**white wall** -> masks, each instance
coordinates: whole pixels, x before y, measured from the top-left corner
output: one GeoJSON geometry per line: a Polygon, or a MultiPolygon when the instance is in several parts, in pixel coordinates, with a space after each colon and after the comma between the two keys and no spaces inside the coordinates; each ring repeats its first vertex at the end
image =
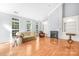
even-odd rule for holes
{"type": "Polygon", "coordinates": [[[1,30],[0,35],[0,43],[7,42],[11,39],[12,35],[11,37],[12,33],[11,35],[12,31],[12,26],[10,25],[12,25],[11,21],[12,23],[12,18],[22,19],[23,18],[13,15],[0,12],[0,32],[1,30]]]}
{"type": "MultiPolygon", "coordinates": [[[[79,21],[79,3],[67,3],[63,4],[63,20],[64,22],[64,18],[65,20],[69,20],[65,18],[68,18],[69,18],[77,20],[76,23],[77,21],[76,25],[77,23],[77,28],[76,26],[77,30],[77,34],[76,32],[77,35],[72,37],[75,41],[79,41],[79,30],[78,32],[79,28],[78,30],[79,26],[79,23],[78,25],[79,21]]],[[[68,39],[70,37],[66,36],[66,32],[62,32],[62,37],[60,38],[64,39],[68,39]]]]}
{"type": "Polygon", "coordinates": [[[26,25],[27,21],[31,21],[32,25],[32,31],[35,32],[36,32],[36,24],[38,24],[38,31],[43,30],[43,26],[41,22],[40,21],[36,21],[32,19],[24,18],[24,17],[20,19],[20,31],[22,32],[27,31],[27,23],[26,25]]]}
{"type": "MultiPolygon", "coordinates": [[[[26,18],[13,15],[0,12],[0,43],[7,42],[11,39],[12,32],[12,28],[11,24],[12,26],[11,20],[12,22],[12,18],[16,18],[19,19],[19,23],[20,21],[19,26],[19,31],[22,32],[27,31],[26,22],[27,21],[29,20],[32,21],[32,31],[35,32],[36,28],[35,26],[37,22],[37,21],[30,19],[26,18]]],[[[41,24],[42,23],[38,22],[40,26],[41,25],[41,24]]],[[[39,32],[41,29],[39,25],[39,32]]]]}
{"type": "Polygon", "coordinates": [[[76,41],[79,41],[79,16],[72,16],[70,17],[64,17],[63,20],[63,24],[64,26],[64,23],[73,22],[75,24],[71,25],[73,24],[69,25],[72,27],[69,27],[69,26],[65,28],[63,27],[63,30],[66,29],[66,31],[63,31],[62,34],[62,38],[65,39],[70,39],[68,38],[70,37],[65,34],[69,32],[71,33],[75,33],[77,35],[73,36],[72,35],[72,39],[76,41]],[[68,31],[67,29],[68,27],[68,31]],[[72,21],[69,21],[70,20],[72,21]],[[72,28],[73,28],[73,29],[72,30],[72,28]]]}
{"type": "Polygon", "coordinates": [[[48,20],[47,20],[43,22],[44,29],[44,33],[49,37],[50,37],[49,32],[49,26],[50,22],[49,24],[48,20]]]}
{"type": "Polygon", "coordinates": [[[3,13],[0,13],[0,43],[3,42],[7,42],[9,40],[10,36],[10,28],[11,30],[10,25],[10,18],[12,18],[8,15],[3,13]]]}
{"type": "Polygon", "coordinates": [[[64,3],[63,6],[63,15],[64,17],[73,16],[79,15],[79,3],[64,3]]]}
{"type": "Polygon", "coordinates": [[[62,5],[59,6],[59,7],[55,9],[55,11],[50,14],[47,19],[49,20],[46,21],[47,23],[44,27],[45,30],[44,30],[50,38],[50,31],[57,31],[55,30],[59,31],[59,39],[61,37],[62,25],[62,5]],[[47,31],[46,29],[47,27],[47,31]]]}

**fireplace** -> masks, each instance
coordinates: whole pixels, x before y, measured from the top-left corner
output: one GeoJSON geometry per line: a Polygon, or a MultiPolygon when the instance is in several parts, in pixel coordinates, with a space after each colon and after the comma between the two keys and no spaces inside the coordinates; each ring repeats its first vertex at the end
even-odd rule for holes
{"type": "Polygon", "coordinates": [[[58,39],[58,31],[50,31],[50,38],[54,38],[58,39]]]}

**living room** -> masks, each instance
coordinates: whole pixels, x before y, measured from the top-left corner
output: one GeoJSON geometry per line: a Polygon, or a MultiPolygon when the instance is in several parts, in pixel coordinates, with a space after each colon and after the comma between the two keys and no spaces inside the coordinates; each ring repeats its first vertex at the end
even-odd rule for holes
{"type": "Polygon", "coordinates": [[[0,5],[0,22],[1,20],[0,25],[1,25],[0,28],[1,32],[0,33],[0,55],[5,55],[10,56],[8,55],[15,56],[64,56],[62,55],[67,56],[79,56],[78,50],[79,48],[79,32],[78,34],[79,30],[79,11],[78,13],[79,9],[79,3],[3,3],[1,4],[0,5]],[[18,39],[20,40],[17,40],[18,39]]]}

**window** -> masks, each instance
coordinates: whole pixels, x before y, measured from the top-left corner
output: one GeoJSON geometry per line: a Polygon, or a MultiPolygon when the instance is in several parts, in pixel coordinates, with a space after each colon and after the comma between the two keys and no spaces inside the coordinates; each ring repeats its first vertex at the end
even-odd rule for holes
{"type": "Polygon", "coordinates": [[[36,24],[36,33],[38,33],[38,24],[36,24]]]}
{"type": "Polygon", "coordinates": [[[38,36],[38,31],[39,33],[38,28],[38,23],[36,23],[36,36],[38,36]]]}
{"type": "Polygon", "coordinates": [[[12,37],[15,37],[17,32],[19,32],[19,19],[13,18],[12,19],[12,37]]]}
{"type": "Polygon", "coordinates": [[[27,31],[31,31],[31,21],[27,21],[27,31]]]}

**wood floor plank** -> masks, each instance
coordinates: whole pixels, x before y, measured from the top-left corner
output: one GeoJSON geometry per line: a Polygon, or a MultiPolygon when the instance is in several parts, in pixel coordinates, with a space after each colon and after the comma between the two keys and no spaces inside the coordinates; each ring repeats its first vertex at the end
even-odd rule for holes
{"type": "MultiPolygon", "coordinates": [[[[71,45],[71,48],[70,45],[66,42],[68,41],[60,39],[56,40],[58,39],[49,38],[45,37],[46,38],[40,38],[38,36],[36,40],[31,40],[33,41],[26,42],[19,46],[13,48],[8,52],[11,52],[11,55],[18,56],[79,56],[79,42],[74,41],[71,45]]],[[[5,48],[5,50],[6,50],[6,49],[5,48]]],[[[9,53],[9,55],[10,55],[10,54],[9,53]]]]}

